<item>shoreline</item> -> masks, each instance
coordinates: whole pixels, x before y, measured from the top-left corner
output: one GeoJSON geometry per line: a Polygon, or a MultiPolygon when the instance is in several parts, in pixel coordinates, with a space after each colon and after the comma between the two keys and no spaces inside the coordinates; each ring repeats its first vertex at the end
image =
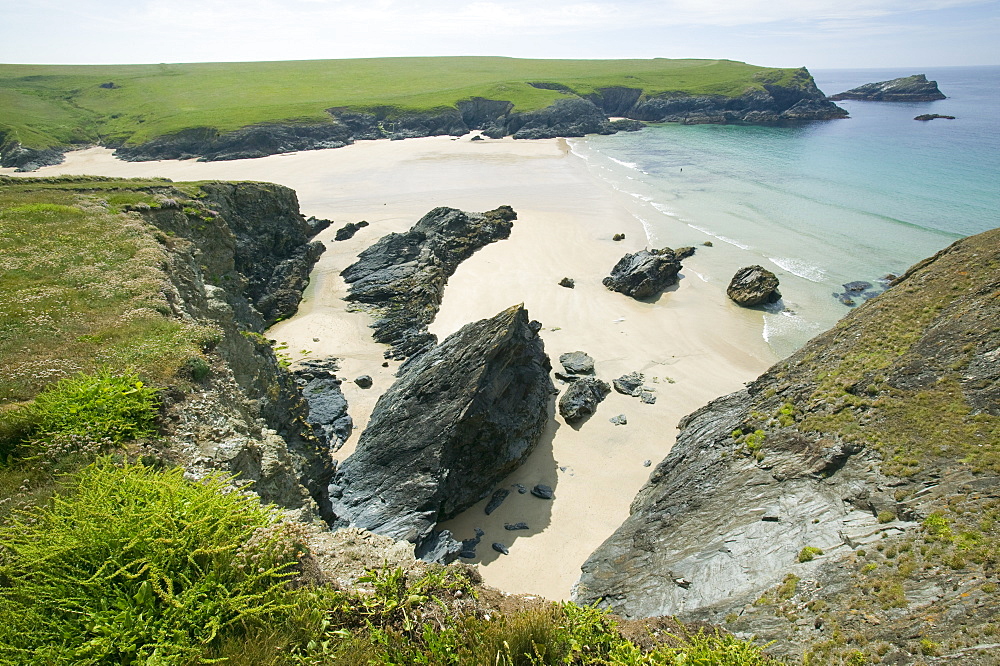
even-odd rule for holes
{"type": "Polygon", "coordinates": [[[571,153],[564,139],[470,141],[468,136],[361,142],[342,148],[223,162],[120,162],[106,149],[95,148],[68,154],[65,163],[25,175],[165,176],[175,180],[235,179],[277,182],[297,190],[303,214],[335,220],[318,238],[327,248],[314,269],[298,314],[271,327],[267,336],[287,345],[293,360],[336,355],[355,432],[335,457],[342,460],[352,450],[381,392],[391,386],[397,363],[382,368],[384,346],[372,341],[368,314],[351,310],[340,271],[355,260],[356,254],[387,233],[406,230],[431,209],[441,205],[482,212],[509,203],[518,214],[510,238],[487,246],[460,265],[446,287],[441,309],[430,330],[442,338],[466,324],[522,302],[543,327],[541,334],[556,371],[561,353],[582,349],[595,359],[597,376],[607,381],[631,371],[644,372],[658,399],[652,406],[613,391],[590,419],[576,430],[555,416],[528,462],[503,483],[546,483],[556,489],[554,502],[515,492],[488,518],[483,512],[485,500],[440,526],[460,539],[472,537],[476,526],[488,531],[477,551],[484,582],[505,591],[536,594],[555,600],[568,599],[584,559],[627,518],[630,503],[651,470],[669,450],[679,419],[715,398],[738,389],[777,360],[763,338],[760,313],[740,309],[725,298],[724,287],[700,280],[698,267],[713,261],[712,248],[702,248],[685,262],[681,282],[648,304],[606,290],[600,282],[622,255],[648,245],[642,224],[616,201],[612,187],[588,172],[585,160],[571,153]],[[333,241],[336,228],[365,219],[371,224],[347,241],[333,241]],[[350,380],[364,373],[373,377],[374,387],[362,390],[350,380]],[[503,523],[528,522],[528,531],[504,531],[503,523]],[[503,557],[490,547],[492,541],[506,544],[511,554],[503,557]],[[625,413],[629,424],[616,427],[607,419],[625,413]],[[574,290],[557,286],[562,276],[576,279],[574,290]],[[611,241],[614,233],[626,233],[624,242],[611,241]]]}

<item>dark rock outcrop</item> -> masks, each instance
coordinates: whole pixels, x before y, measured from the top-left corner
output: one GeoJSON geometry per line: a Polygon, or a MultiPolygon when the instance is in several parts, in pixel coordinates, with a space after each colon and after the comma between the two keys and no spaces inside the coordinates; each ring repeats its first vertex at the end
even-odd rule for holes
{"type": "Polygon", "coordinates": [[[339,241],[347,240],[351,238],[362,228],[369,226],[367,221],[362,220],[356,223],[347,223],[336,231],[334,240],[339,241]]]}
{"type": "Polygon", "coordinates": [[[750,307],[776,302],[782,297],[777,288],[779,284],[778,278],[771,272],[758,265],[740,268],[731,280],[726,293],[729,298],[742,307],[750,307]]]}
{"type": "Polygon", "coordinates": [[[588,416],[594,413],[598,405],[611,392],[611,388],[605,381],[592,377],[581,377],[570,384],[559,400],[558,409],[561,416],[570,424],[578,423],[588,416]]]}
{"type": "Polygon", "coordinates": [[[39,149],[26,148],[16,141],[5,142],[3,134],[0,132],[0,167],[9,168],[13,167],[16,171],[23,172],[33,171],[41,167],[61,164],[64,160],[64,155],[71,147],[59,147],[39,149]]]}
{"type": "Polygon", "coordinates": [[[308,407],[305,419],[320,442],[331,451],[339,450],[353,432],[353,420],[348,413],[348,404],[340,388],[341,381],[335,375],[338,365],[335,358],[301,360],[292,372],[308,407]]]}
{"type": "Polygon", "coordinates": [[[553,387],[548,375],[550,365],[541,341],[523,306],[515,306],[492,318],[469,324],[412,362],[410,369],[380,398],[354,453],[343,462],[330,484],[336,526],[356,526],[422,546],[438,521],[448,519],[487,496],[500,480],[519,466],[534,448],[548,417],[548,406],[553,387]]]}
{"type": "Polygon", "coordinates": [[[828,99],[836,101],[844,100],[907,102],[918,102],[939,100],[947,98],[938,88],[936,81],[928,81],[924,74],[917,74],[886,81],[865,84],[844,92],[833,95],[828,99]]]}
{"type": "Polygon", "coordinates": [[[644,377],[641,373],[636,372],[632,372],[617,378],[613,380],[613,387],[619,393],[638,398],[643,389],[644,377]]]}
{"type": "Polygon", "coordinates": [[[936,119],[948,119],[953,120],[957,118],[955,116],[939,114],[922,114],[915,117],[914,116],[914,120],[923,121],[928,121],[936,119]]]}
{"type": "Polygon", "coordinates": [[[516,213],[507,205],[485,213],[470,213],[443,207],[432,209],[407,232],[388,234],[358,255],[358,261],[342,271],[341,275],[351,288],[347,300],[365,304],[376,315],[374,339],[392,346],[386,357],[401,359],[417,356],[436,344],[436,338],[426,330],[438,312],[446,283],[461,262],[483,246],[509,236],[516,213]]]}
{"type": "Polygon", "coordinates": [[[559,361],[567,373],[573,375],[590,374],[594,373],[594,359],[584,352],[578,351],[565,353],[560,355],[559,361]]]}
{"type": "Polygon", "coordinates": [[[639,299],[654,297],[665,288],[676,283],[678,274],[681,269],[680,261],[669,247],[657,250],[642,250],[636,253],[626,255],[612,268],[611,275],[601,282],[609,289],[639,299]]]}
{"type": "Polygon", "coordinates": [[[633,502],[630,517],[586,562],[574,597],[582,603],[599,602],[628,617],[678,615],[681,619],[726,622],[727,629],[773,642],[768,652],[797,664],[808,650],[834,664],[855,653],[894,655],[892,663],[909,664],[926,660],[928,646],[963,663],[986,664],[996,656],[995,641],[979,638],[1000,616],[1000,599],[979,586],[992,574],[1000,531],[981,519],[1000,503],[1000,465],[996,461],[1000,414],[1000,311],[995,300],[1000,286],[1000,229],[962,240],[910,269],[881,298],[868,302],[742,390],[714,401],[682,420],[677,442],[633,502]],[[955,535],[971,528],[982,547],[977,555],[955,535]],[[927,622],[930,616],[950,618],[946,623],[927,622]]]}

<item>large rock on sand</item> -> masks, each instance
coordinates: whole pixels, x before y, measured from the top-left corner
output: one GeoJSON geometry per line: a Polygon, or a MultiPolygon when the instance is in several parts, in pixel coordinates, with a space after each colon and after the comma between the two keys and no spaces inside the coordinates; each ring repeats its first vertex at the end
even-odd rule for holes
{"type": "Polygon", "coordinates": [[[388,234],[357,256],[359,260],[340,273],[351,288],[347,300],[365,304],[376,316],[374,337],[376,341],[389,344],[393,347],[386,355],[397,359],[412,358],[433,347],[438,339],[426,330],[439,310],[446,283],[461,262],[483,246],[509,236],[516,213],[507,205],[485,213],[472,213],[444,207],[435,208],[424,216],[408,232],[388,234]]]}
{"type": "Polygon", "coordinates": [[[657,250],[644,250],[631,254],[626,254],[613,268],[609,277],[604,278],[603,283],[608,289],[639,299],[649,298],[677,282],[677,276],[681,268],[681,262],[670,247],[657,250]]]}
{"type": "Polygon", "coordinates": [[[470,323],[412,362],[410,369],[380,398],[355,453],[346,459],[332,480],[330,491],[336,526],[355,526],[421,546],[430,538],[436,523],[452,517],[488,495],[504,477],[517,468],[533,450],[548,418],[548,402],[554,389],[549,376],[550,364],[535,322],[530,322],[523,306],[514,306],[492,318],[470,323]]]}
{"type": "Polygon", "coordinates": [[[573,424],[581,421],[586,417],[594,413],[598,404],[610,393],[611,388],[605,381],[592,377],[583,377],[572,383],[560,399],[558,405],[559,413],[568,423],[573,424]]]}
{"type": "Polygon", "coordinates": [[[738,269],[727,289],[727,295],[737,304],[744,307],[751,307],[763,304],[775,302],[780,299],[781,295],[777,288],[779,284],[778,278],[771,272],[758,265],[738,269]]]}

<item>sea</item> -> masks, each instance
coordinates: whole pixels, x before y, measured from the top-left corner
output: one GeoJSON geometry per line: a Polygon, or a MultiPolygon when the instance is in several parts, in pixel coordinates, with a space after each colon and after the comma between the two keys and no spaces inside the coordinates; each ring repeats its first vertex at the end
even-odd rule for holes
{"type": "Polygon", "coordinates": [[[811,70],[818,87],[829,96],[868,83],[921,73],[935,81],[948,99],[917,103],[838,101],[851,117],[792,126],[654,125],[636,132],[569,140],[573,153],[585,160],[591,173],[610,184],[623,205],[643,224],[650,247],[694,245],[698,254],[685,261],[684,277],[726,285],[739,267],[758,263],[777,274],[783,300],[761,311],[763,336],[778,357],[787,356],[815,335],[831,326],[851,309],[840,300],[847,282],[871,282],[870,295],[879,291],[879,279],[898,274],[960,238],[1000,226],[1000,66],[971,67],[827,70],[811,70]],[[915,121],[914,116],[932,113],[955,116],[955,120],[915,121]]]}

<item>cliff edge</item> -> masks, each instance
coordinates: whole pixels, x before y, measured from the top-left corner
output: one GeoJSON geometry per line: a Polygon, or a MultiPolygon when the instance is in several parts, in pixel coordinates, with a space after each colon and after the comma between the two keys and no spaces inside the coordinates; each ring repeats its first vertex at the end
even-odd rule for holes
{"type": "Polygon", "coordinates": [[[996,663],[1000,648],[992,634],[1000,609],[994,581],[1000,572],[1000,357],[1000,233],[999,229],[961,240],[908,270],[886,293],[870,301],[739,392],[720,398],[682,420],[676,444],[637,496],[627,521],[587,559],[575,595],[580,602],[597,602],[629,617],[668,615],[724,623],[728,629],[774,642],[772,654],[819,663],[839,663],[857,653],[856,663],[996,663]]]}

